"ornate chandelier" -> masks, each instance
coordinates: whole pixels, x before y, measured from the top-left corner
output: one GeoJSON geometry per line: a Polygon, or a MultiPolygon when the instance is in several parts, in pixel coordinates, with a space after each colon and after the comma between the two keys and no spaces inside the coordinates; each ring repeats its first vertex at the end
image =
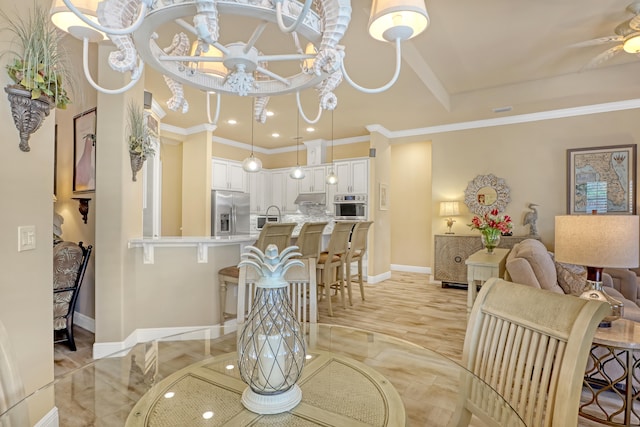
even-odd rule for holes
{"type": "Polygon", "coordinates": [[[96,0],[57,0],[51,10],[51,19],[56,26],[83,41],[83,59],[85,75],[90,84],[98,91],[109,94],[121,93],[131,88],[141,77],[145,64],[162,74],[173,95],[166,103],[169,109],[186,113],[190,107],[184,96],[183,85],[191,86],[206,92],[209,122],[216,123],[219,111],[221,94],[255,97],[254,118],[262,122],[266,121],[266,107],[270,97],[295,92],[301,116],[309,123],[316,123],[324,110],[334,110],[338,101],[334,91],[344,79],[356,89],[368,93],[382,92],[392,86],[399,76],[401,60],[401,42],[422,33],[430,21],[423,0],[373,0],[369,26],[369,35],[378,40],[394,42],[396,46],[396,67],[392,79],[382,87],[371,89],[361,87],[351,80],[344,67],[345,48],[339,44],[347,29],[351,18],[351,0],[173,0],[103,0],[98,5],[96,0]],[[122,88],[110,89],[99,86],[91,77],[88,67],[88,43],[103,40],[108,37],[117,48],[108,58],[109,67],[119,72],[130,73],[131,81],[122,88]],[[221,25],[224,18],[231,16],[247,18],[255,21],[255,28],[246,41],[222,42],[221,25]],[[317,91],[319,108],[315,118],[305,116],[300,103],[300,92],[311,88],[317,91]],[[291,35],[290,46],[259,46],[269,26],[277,26],[280,32],[291,35]],[[219,96],[215,120],[210,118],[209,93],[219,96]],[[173,33],[172,43],[163,47],[158,45],[159,34],[173,33]],[[292,72],[282,72],[281,63],[297,63],[292,72]],[[289,48],[284,53],[264,54],[266,49],[289,48]]]}

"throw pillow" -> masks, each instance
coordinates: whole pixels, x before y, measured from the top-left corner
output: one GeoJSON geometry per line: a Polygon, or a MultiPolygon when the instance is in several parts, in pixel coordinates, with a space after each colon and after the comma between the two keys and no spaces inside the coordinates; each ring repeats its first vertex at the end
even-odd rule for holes
{"type": "Polygon", "coordinates": [[[576,265],[557,262],[554,261],[556,267],[558,283],[563,290],[567,294],[578,296],[582,293],[586,285],[587,270],[584,267],[576,265]]]}

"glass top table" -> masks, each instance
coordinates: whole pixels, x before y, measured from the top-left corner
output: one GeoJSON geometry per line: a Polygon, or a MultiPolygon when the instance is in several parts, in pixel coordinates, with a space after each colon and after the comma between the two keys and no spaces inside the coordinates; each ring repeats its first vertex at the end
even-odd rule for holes
{"type": "MultiPolygon", "coordinates": [[[[472,388],[495,406],[502,407],[500,426],[526,426],[521,419],[497,393],[455,362],[437,353],[400,339],[365,330],[333,325],[306,325],[307,352],[308,358],[299,382],[303,395],[302,402],[290,412],[277,415],[257,415],[245,409],[239,401],[246,385],[240,382],[236,354],[237,331],[221,327],[208,328],[138,344],[111,357],[101,359],[56,378],[53,382],[31,394],[0,416],[0,426],[56,425],[46,423],[57,419],[60,426],[223,426],[310,426],[317,425],[356,426],[448,426],[456,411],[461,392],[472,388]]],[[[471,426],[484,426],[483,420],[473,417],[471,426]]]]}

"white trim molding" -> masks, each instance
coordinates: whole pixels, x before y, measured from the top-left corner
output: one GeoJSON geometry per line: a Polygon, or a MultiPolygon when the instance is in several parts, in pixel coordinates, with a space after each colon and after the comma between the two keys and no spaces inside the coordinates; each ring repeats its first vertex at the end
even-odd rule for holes
{"type": "Polygon", "coordinates": [[[424,267],[407,265],[391,264],[391,267],[390,267],[392,271],[397,271],[417,273],[424,274],[431,274],[431,268],[429,267],[424,267]]]}

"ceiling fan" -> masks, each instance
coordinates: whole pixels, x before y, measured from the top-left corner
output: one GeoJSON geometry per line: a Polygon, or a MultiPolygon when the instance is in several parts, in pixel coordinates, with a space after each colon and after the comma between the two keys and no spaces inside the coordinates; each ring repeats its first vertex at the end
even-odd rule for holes
{"type": "Polygon", "coordinates": [[[591,69],[596,67],[610,59],[622,51],[633,54],[640,54],[640,1],[636,1],[627,6],[626,10],[635,16],[630,19],[625,21],[614,28],[615,35],[607,36],[575,44],[571,47],[584,47],[600,45],[614,42],[619,43],[614,46],[599,54],[589,61],[583,68],[583,70],[591,69]]]}

